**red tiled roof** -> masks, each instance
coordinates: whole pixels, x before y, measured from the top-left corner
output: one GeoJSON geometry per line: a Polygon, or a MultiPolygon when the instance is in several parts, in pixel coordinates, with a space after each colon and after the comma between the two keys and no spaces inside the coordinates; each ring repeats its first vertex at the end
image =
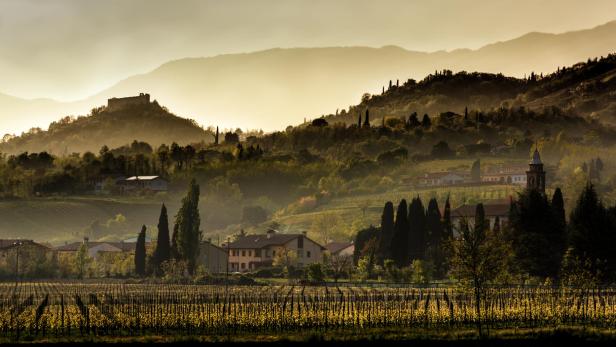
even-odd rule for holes
{"type": "Polygon", "coordinates": [[[228,245],[228,248],[233,249],[257,249],[272,246],[280,246],[300,237],[315,243],[324,249],[321,245],[311,240],[302,234],[284,234],[276,232],[277,233],[258,234],[241,236],[236,240],[228,245]]]}

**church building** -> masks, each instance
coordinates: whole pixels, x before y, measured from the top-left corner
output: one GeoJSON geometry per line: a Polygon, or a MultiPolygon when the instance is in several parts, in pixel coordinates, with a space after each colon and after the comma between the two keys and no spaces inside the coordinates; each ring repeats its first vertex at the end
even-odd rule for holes
{"type": "Polygon", "coordinates": [[[529,169],[526,173],[527,177],[527,190],[536,190],[545,195],[546,176],[540,156],[538,149],[536,148],[534,152],[533,157],[529,164],[529,169]]]}

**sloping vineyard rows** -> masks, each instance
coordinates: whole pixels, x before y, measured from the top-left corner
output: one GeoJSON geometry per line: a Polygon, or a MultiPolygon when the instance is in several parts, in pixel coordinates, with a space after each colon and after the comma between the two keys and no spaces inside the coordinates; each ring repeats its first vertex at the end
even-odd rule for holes
{"type": "MultiPolygon", "coordinates": [[[[268,333],[296,331],[318,331],[341,328],[366,328],[399,327],[405,329],[439,327],[469,327],[477,322],[473,295],[456,289],[441,289],[339,287],[263,286],[252,287],[234,286],[151,285],[115,284],[21,283],[17,284],[0,284],[0,330],[4,336],[17,338],[42,336],[101,335],[114,336],[160,334],[191,334],[268,333]]],[[[614,326],[616,322],[616,289],[585,290],[546,288],[494,288],[489,291],[481,302],[482,312],[481,323],[494,327],[535,327],[585,324],[600,327],[614,326]]]]}

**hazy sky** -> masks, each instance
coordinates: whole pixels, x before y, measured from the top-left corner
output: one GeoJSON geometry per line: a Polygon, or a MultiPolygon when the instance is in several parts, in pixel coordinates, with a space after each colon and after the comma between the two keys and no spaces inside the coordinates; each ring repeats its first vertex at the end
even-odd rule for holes
{"type": "Polygon", "coordinates": [[[210,56],[224,53],[253,51],[275,47],[299,47],[364,45],[369,46],[398,45],[408,49],[426,51],[474,48],[496,41],[510,39],[532,31],[559,32],[588,28],[616,19],[616,0],[428,0],[424,1],[382,0],[375,1],[353,0],[226,0],[222,1],[96,0],[0,0],[0,92],[27,98],[42,97],[70,100],[88,96],[130,75],[150,71],[166,61],[191,56],[210,56]]]}

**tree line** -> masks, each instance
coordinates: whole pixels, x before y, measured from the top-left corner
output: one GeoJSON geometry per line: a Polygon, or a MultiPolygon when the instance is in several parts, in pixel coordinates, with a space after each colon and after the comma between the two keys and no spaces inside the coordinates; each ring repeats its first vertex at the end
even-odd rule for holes
{"type": "Polygon", "coordinates": [[[486,216],[485,207],[482,203],[476,205],[474,217],[462,216],[453,216],[448,197],[441,211],[435,198],[430,199],[426,208],[419,197],[413,198],[410,204],[403,198],[395,209],[391,201],[384,204],[380,227],[370,227],[359,231],[355,239],[355,263],[362,261],[374,266],[408,268],[418,260],[427,268],[434,279],[441,279],[456,275],[463,261],[458,258],[460,247],[456,246],[466,236],[489,243],[491,251],[497,253],[490,269],[495,274],[489,279],[507,282],[522,281],[529,278],[559,280],[572,284],[581,284],[580,278],[598,283],[611,283],[616,280],[616,253],[612,251],[616,240],[616,207],[605,207],[599,198],[592,184],[588,183],[576,203],[567,221],[562,191],[557,187],[550,199],[536,190],[526,190],[518,195],[516,199],[511,199],[507,221],[501,221],[498,216],[492,221],[486,216]]]}

